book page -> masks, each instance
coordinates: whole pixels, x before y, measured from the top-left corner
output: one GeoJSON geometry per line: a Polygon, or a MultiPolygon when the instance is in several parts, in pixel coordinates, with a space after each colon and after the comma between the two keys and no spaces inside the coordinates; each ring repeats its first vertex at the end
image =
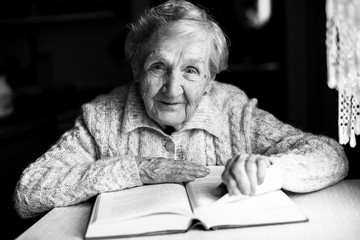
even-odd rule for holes
{"type": "MultiPolygon", "coordinates": [[[[192,207],[194,210],[199,208],[208,206],[214,204],[223,204],[245,198],[248,198],[249,196],[240,195],[234,196],[230,196],[227,192],[226,186],[222,183],[221,175],[224,170],[224,166],[209,166],[210,174],[204,178],[197,179],[193,182],[186,184],[187,190],[192,207]]],[[[275,165],[271,165],[267,170],[265,178],[262,184],[257,187],[255,196],[257,195],[276,190],[281,189],[282,185],[282,178],[281,171],[280,167],[275,165]]]]}
{"type": "Polygon", "coordinates": [[[203,178],[199,178],[192,182],[186,183],[186,187],[192,208],[196,209],[200,207],[207,206],[212,204],[218,200],[228,192],[220,185],[222,181],[221,179],[221,175],[224,169],[224,166],[207,166],[210,170],[209,175],[203,178]]]}
{"type": "Polygon", "coordinates": [[[105,239],[109,237],[119,239],[115,237],[131,237],[152,235],[157,234],[174,233],[185,232],[188,228],[192,220],[183,215],[179,215],[168,213],[163,213],[161,214],[155,214],[142,217],[138,218],[134,218],[124,221],[99,222],[89,225],[89,226],[86,232],[85,239],[105,239]]]}
{"type": "Polygon", "coordinates": [[[120,191],[100,194],[98,197],[95,211],[96,213],[93,220],[95,222],[112,221],[116,220],[117,221],[129,219],[159,213],[175,213],[187,216],[191,216],[192,214],[187,195],[183,184],[172,184],[162,184],[146,185],[120,191]]]}
{"type": "Polygon", "coordinates": [[[205,207],[197,209],[196,215],[202,222],[207,229],[215,229],[236,227],[240,227],[262,225],[278,224],[296,222],[304,222],[308,220],[297,207],[293,201],[283,192],[280,190],[270,192],[222,204],[215,204],[205,207]]]}
{"type": "Polygon", "coordinates": [[[242,195],[236,196],[229,196],[226,187],[222,183],[221,175],[225,167],[215,166],[217,167],[209,167],[211,172],[207,177],[197,179],[193,182],[186,184],[186,186],[194,214],[203,224],[206,229],[230,228],[233,227],[261,225],[295,222],[306,221],[306,218],[286,194],[281,191],[282,183],[281,167],[272,164],[267,170],[266,176],[263,183],[257,187],[255,196],[246,196],[242,195]]]}

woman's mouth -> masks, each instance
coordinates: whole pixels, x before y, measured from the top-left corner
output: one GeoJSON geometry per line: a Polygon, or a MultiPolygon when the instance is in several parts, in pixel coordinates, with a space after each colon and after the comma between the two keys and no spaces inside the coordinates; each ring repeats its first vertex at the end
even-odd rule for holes
{"type": "Polygon", "coordinates": [[[182,102],[171,102],[161,101],[157,101],[158,104],[157,104],[160,109],[165,110],[170,110],[172,111],[177,110],[184,105],[182,102]]]}

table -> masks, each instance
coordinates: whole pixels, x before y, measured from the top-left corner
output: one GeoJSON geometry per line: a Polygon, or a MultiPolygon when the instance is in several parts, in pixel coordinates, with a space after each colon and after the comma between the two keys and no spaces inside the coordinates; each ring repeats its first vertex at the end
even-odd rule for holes
{"type": "MultiPolygon", "coordinates": [[[[360,239],[360,180],[345,180],[335,185],[316,192],[303,194],[287,193],[289,196],[309,219],[310,222],[289,224],[241,228],[212,231],[191,230],[186,233],[173,234],[156,236],[132,238],[141,240],[166,239],[265,239],[297,239],[301,240],[308,239],[324,239],[329,240],[336,239],[343,240],[360,239]]],[[[34,239],[40,240],[44,239],[61,240],[73,239],[76,240],[83,239],[84,237],[91,209],[91,202],[85,202],[80,204],[72,206],[54,209],[47,214],[17,238],[17,240],[34,239]]]]}

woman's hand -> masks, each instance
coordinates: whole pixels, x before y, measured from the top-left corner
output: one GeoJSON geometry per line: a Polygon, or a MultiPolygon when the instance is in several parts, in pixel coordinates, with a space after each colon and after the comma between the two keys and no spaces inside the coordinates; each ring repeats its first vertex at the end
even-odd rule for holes
{"type": "Polygon", "coordinates": [[[258,185],[262,184],[266,174],[267,169],[271,164],[267,156],[255,155],[244,154],[229,160],[226,165],[222,177],[223,182],[226,184],[228,191],[230,195],[236,195],[240,194],[247,195],[253,195],[256,193],[256,189],[258,185]]]}
{"type": "Polygon", "coordinates": [[[200,165],[185,161],[175,160],[163,158],[152,158],[136,157],[136,162],[138,166],[140,178],[143,184],[150,184],[170,182],[188,182],[193,181],[197,178],[204,177],[210,173],[209,169],[201,165],[200,165]]]}

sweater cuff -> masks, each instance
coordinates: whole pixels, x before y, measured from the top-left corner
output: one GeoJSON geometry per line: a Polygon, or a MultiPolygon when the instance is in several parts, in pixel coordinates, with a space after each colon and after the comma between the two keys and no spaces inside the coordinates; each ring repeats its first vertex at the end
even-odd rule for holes
{"type": "Polygon", "coordinates": [[[143,185],[142,181],[140,179],[138,168],[135,159],[136,158],[132,155],[128,155],[126,161],[118,160],[116,165],[117,172],[118,172],[116,180],[120,188],[121,189],[130,188],[143,185]]]}

